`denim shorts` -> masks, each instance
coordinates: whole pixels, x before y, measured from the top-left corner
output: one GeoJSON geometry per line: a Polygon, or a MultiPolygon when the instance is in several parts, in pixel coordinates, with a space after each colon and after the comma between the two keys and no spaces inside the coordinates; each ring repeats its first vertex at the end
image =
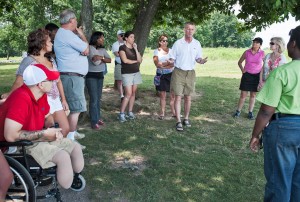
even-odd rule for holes
{"type": "Polygon", "coordinates": [[[85,97],[84,90],[85,82],[83,77],[66,75],[61,75],[60,77],[62,82],[66,99],[71,113],[83,112],[87,111],[87,105],[85,97]]]}

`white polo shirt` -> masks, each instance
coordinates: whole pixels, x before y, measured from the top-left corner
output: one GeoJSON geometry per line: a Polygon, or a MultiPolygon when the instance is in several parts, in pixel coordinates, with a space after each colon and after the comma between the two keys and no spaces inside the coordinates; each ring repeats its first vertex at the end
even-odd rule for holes
{"type": "Polygon", "coordinates": [[[172,48],[173,54],[171,58],[175,60],[175,67],[184,70],[193,70],[197,59],[202,58],[202,49],[201,45],[199,41],[193,38],[191,42],[189,43],[185,41],[184,37],[175,42],[172,48]]]}

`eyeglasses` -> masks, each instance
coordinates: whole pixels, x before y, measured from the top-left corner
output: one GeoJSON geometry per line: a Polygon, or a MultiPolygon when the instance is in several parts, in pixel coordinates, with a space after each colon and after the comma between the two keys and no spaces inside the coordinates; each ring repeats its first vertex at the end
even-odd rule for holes
{"type": "Polygon", "coordinates": [[[161,42],[168,42],[168,40],[161,40],[161,42]]]}
{"type": "Polygon", "coordinates": [[[275,43],[274,42],[270,42],[270,45],[275,45],[275,43]]]}
{"type": "Polygon", "coordinates": [[[291,36],[294,30],[295,29],[291,29],[289,33],[289,36],[291,36]]]}
{"type": "Polygon", "coordinates": [[[52,84],[53,80],[45,80],[41,82],[51,82],[52,84]]]}
{"type": "Polygon", "coordinates": [[[121,34],[120,37],[123,37],[125,35],[121,34]]]}

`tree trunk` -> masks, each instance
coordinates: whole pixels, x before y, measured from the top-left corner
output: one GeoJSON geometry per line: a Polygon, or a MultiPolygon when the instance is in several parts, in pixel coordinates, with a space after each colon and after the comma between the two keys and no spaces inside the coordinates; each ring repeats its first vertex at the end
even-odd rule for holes
{"type": "Polygon", "coordinates": [[[140,5],[139,12],[134,25],[133,31],[135,34],[135,40],[138,46],[140,52],[142,56],[143,54],[147,44],[147,42],[150,32],[151,27],[160,2],[160,0],[140,0],[140,5]]]}
{"type": "Polygon", "coordinates": [[[84,27],[83,28],[85,35],[88,41],[89,41],[90,38],[92,34],[93,26],[93,18],[94,16],[93,11],[93,7],[92,0],[82,0],[82,7],[80,17],[80,22],[79,24],[84,27]]]}

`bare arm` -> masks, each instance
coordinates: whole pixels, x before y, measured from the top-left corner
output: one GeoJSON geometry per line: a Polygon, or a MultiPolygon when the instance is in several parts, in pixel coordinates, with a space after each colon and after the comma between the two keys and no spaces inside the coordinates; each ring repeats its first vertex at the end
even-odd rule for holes
{"type": "Polygon", "coordinates": [[[153,56],[153,60],[156,67],[163,68],[167,68],[167,67],[171,62],[167,60],[168,61],[160,62],[158,60],[158,56],[153,56]]]}
{"type": "Polygon", "coordinates": [[[250,141],[250,149],[253,151],[257,151],[259,144],[259,135],[260,135],[262,131],[268,123],[270,119],[274,113],[275,112],[275,108],[264,104],[262,104],[258,113],[255,123],[252,133],[252,137],[250,141]]]}
{"type": "Polygon", "coordinates": [[[49,128],[44,130],[34,131],[29,131],[21,130],[23,126],[19,123],[11,119],[7,118],[5,119],[4,130],[4,135],[5,139],[9,142],[14,142],[20,140],[28,140],[36,142],[45,141],[52,141],[56,140],[56,136],[60,133],[61,133],[61,129],[59,128],[49,128]]]}
{"type": "Polygon", "coordinates": [[[239,60],[238,63],[239,68],[241,69],[242,73],[246,73],[245,72],[244,68],[242,64],[245,59],[245,55],[246,53],[245,51],[239,60]]]}
{"type": "Polygon", "coordinates": [[[133,45],[134,50],[135,49],[137,56],[137,61],[140,63],[142,63],[142,58],[137,48],[137,44],[135,42],[133,45]]]}
{"type": "Polygon", "coordinates": [[[77,27],[76,30],[78,34],[82,41],[86,42],[87,46],[87,48],[80,54],[87,56],[89,53],[89,44],[84,34],[81,25],[78,29],[77,27]]]}
{"type": "Polygon", "coordinates": [[[60,95],[63,108],[65,111],[69,110],[69,107],[65,97],[64,91],[60,77],[57,84],[58,90],[60,95]]]}
{"type": "Polygon", "coordinates": [[[138,63],[138,60],[132,60],[128,59],[124,51],[119,51],[120,57],[123,62],[127,64],[131,64],[138,63]]]}
{"type": "Polygon", "coordinates": [[[199,58],[195,61],[200,64],[205,64],[207,61],[207,57],[203,59],[201,58],[199,58]]]}

